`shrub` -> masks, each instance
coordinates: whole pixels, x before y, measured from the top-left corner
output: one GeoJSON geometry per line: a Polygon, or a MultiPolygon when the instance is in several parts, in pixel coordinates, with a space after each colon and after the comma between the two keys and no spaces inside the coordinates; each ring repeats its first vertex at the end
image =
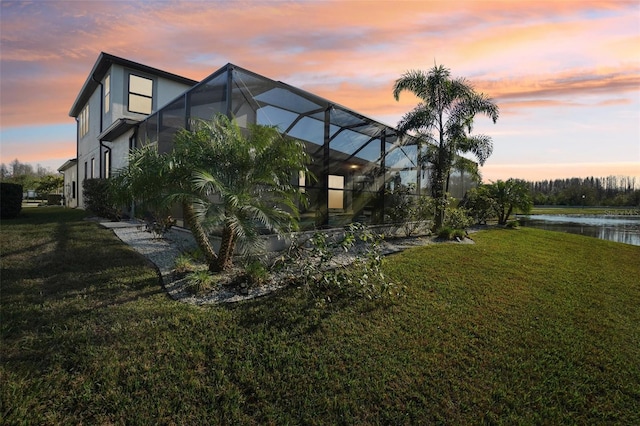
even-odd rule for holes
{"type": "Polygon", "coordinates": [[[22,205],[23,188],[22,185],[4,182],[0,182],[0,217],[3,219],[12,219],[17,217],[21,211],[22,205]]]}
{"type": "Polygon", "coordinates": [[[437,234],[438,238],[445,240],[463,239],[466,238],[466,231],[463,229],[455,229],[449,226],[444,226],[438,230],[437,234]]]}
{"type": "Polygon", "coordinates": [[[166,214],[148,214],[145,219],[146,223],[145,227],[145,231],[152,233],[155,238],[161,238],[166,233],[176,224],[176,220],[170,215],[166,214]]]}
{"type": "Polygon", "coordinates": [[[414,195],[415,189],[415,184],[401,185],[393,191],[386,192],[390,199],[390,207],[386,209],[386,212],[392,222],[401,224],[406,237],[411,236],[419,227],[421,222],[433,217],[435,205],[431,197],[414,195]]]}
{"type": "Polygon", "coordinates": [[[473,223],[473,219],[469,217],[468,213],[466,209],[460,208],[447,207],[445,210],[445,218],[444,225],[454,229],[464,229],[469,227],[473,223]]]}
{"type": "Polygon", "coordinates": [[[256,260],[252,260],[244,265],[244,270],[246,279],[249,286],[255,286],[264,284],[268,280],[269,274],[267,269],[260,261],[256,260]]]}
{"type": "Polygon", "coordinates": [[[452,239],[459,239],[461,240],[466,238],[467,236],[467,234],[465,230],[461,229],[455,229],[452,234],[452,239]]]}
{"type": "Polygon", "coordinates": [[[185,287],[187,290],[195,294],[199,294],[212,289],[215,283],[215,277],[207,270],[199,270],[189,273],[187,276],[187,284],[185,287]]]}
{"type": "Polygon", "coordinates": [[[47,194],[47,205],[52,206],[60,206],[62,203],[62,195],[60,194],[47,194]]]}
{"type": "Polygon", "coordinates": [[[120,220],[120,215],[118,210],[115,206],[111,193],[109,181],[105,179],[86,179],[83,184],[83,191],[84,201],[86,209],[98,216],[113,220],[120,220]]]}
{"type": "Polygon", "coordinates": [[[175,271],[178,273],[184,273],[188,272],[193,271],[195,267],[193,262],[193,258],[189,255],[184,253],[178,256],[175,260],[174,265],[175,271]]]}
{"type": "Polygon", "coordinates": [[[454,229],[448,226],[443,226],[443,227],[438,230],[437,229],[436,235],[437,233],[438,238],[446,240],[451,240],[453,235],[454,229]]]}
{"type": "Polygon", "coordinates": [[[497,210],[498,206],[496,200],[492,198],[487,185],[481,185],[481,186],[468,190],[461,202],[459,207],[466,208],[470,217],[478,224],[486,224],[488,220],[497,216],[497,210]]]}
{"type": "Polygon", "coordinates": [[[518,220],[510,220],[512,221],[508,221],[506,225],[506,228],[515,229],[519,228],[519,224],[520,225],[518,220]]]}
{"type": "Polygon", "coordinates": [[[337,297],[358,297],[372,299],[398,297],[404,294],[403,289],[388,280],[382,271],[383,257],[381,247],[382,236],[372,233],[365,225],[354,223],[346,227],[342,235],[331,235],[325,232],[316,232],[309,241],[306,249],[298,245],[289,252],[292,257],[289,262],[297,266],[294,281],[305,286],[320,305],[332,302],[337,297]],[[348,254],[356,259],[343,260],[339,258],[339,254],[348,254]]]}

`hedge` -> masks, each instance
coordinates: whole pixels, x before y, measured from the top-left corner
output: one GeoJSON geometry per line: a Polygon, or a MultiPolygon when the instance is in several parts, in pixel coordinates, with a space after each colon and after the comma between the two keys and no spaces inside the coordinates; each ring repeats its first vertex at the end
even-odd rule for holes
{"type": "Polygon", "coordinates": [[[0,182],[0,217],[3,219],[12,219],[18,216],[22,208],[23,186],[19,184],[3,182],[0,182]]]}

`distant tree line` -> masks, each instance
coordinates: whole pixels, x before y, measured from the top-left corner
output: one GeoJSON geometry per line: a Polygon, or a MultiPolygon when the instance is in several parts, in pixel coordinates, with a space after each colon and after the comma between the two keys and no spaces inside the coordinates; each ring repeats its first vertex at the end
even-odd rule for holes
{"type": "Polygon", "coordinates": [[[596,206],[640,206],[640,184],[635,177],[623,176],[609,176],[597,178],[593,177],[583,178],[576,178],[536,181],[527,181],[534,205],[596,206]]]}
{"type": "Polygon", "coordinates": [[[0,163],[0,181],[9,183],[13,183],[21,185],[24,191],[31,190],[36,191],[39,195],[44,195],[52,193],[61,193],[64,179],[62,175],[53,172],[49,169],[38,164],[35,168],[30,164],[26,163],[21,163],[18,159],[14,159],[10,164],[0,163]]]}

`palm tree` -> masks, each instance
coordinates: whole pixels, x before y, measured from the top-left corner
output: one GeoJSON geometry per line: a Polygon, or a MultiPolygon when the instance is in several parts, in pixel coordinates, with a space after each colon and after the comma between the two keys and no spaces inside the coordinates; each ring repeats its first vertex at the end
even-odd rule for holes
{"type": "Polygon", "coordinates": [[[472,153],[482,166],[492,152],[492,139],[485,135],[471,135],[475,114],[485,114],[496,123],[499,113],[497,105],[487,96],[477,93],[463,78],[451,79],[450,70],[442,66],[435,66],[427,72],[413,70],[404,74],[395,82],[393,90],[394,98],[398,101],[401,91],[408,90],[422,100],[413,110],[404,115],[398,126],[400,133],[415,131],[430,144],[434,145],[433,152],[425,156],[433,165],[431,184],[432,196],[436,199],[435,228],[441,228],[444,216],[450,172],[456,156],[465,153],[472,153]]]}
{"type": "MultiPolygon", "coordinates": [[[[205,132],[213,142],[208,165],[195,171],[192,178],[193,187],[201,195],[195,203],[197,217],[206,225],[221,228],[221,244],[217,259],[211,270],[218,271],[228,269],[232,263],[232,257],[237,245],[243,254],[257,245],[260,228],[279,234],[297,229],[298,204],[307,202],[296,184],[292,184],[292,178],[301,172],[308,173],[308,157],[300,141],[282,136],[275,127],[250,125],[246,135],[236,122],[220,115],[213,122],[199,122],[198,132],[205,132]]],[[[188,140],[190,135],[182,133],[188,140]]]]}
{"type": "Polygon", "coordinates": [[[213,264],[217,259],[217,255],[209,239],[208,234],[198,219],[193,206],[199,195],[191,188],[191,176],[193,168],[201,164],[204,159],[201,148],[204,144],[204,137],[199,144],[193,144],[191,150],[186,149],[186,145],[180,144],[180,148],[168,153],[160,154],[155,144],[149,144],[130,153],[127,166],[117,171],[111,181],[111,188],[116,202],[125,205],[135,201],[137,212],[147,212],[157,217],[167,216],[169,211],[175,206],[180,206],[183,212],[185,224],[191,231],[194,238],[209,265],[213,264]]]}
{"type": "Polygon", "coordinates": [[[233,119],[220,115],[209,121],[193,121],[191,131],[181,130],[175,135],[173,151],[160,155],[152,144],[131,154],[128,166],[117,173],[113,180],[114,186],[121,199],[138,200],[156,211],[166,211],[177,204],[183,208],[185,222],[203,253],[211,271],[219,271],[229,268],[237,244],[245,253],[257,244],[260,226],[275,233],[297,228],[297,203],[306,201],[295,184],[290,179],[301,171],[307,172],[307,156],[300,141],[282,137],[275,127],[250,125],[246,135],[233,119]],[[217,254],[208,237],[210,230],[221,229],[221,246],[217,254]]]}

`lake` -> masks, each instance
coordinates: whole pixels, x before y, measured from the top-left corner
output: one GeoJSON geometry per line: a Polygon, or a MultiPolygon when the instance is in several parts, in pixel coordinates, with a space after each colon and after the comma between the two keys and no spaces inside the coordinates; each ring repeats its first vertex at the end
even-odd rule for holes
{"type": "Polygon", "coordinates": [[[579,234],[622,243],[640,246],[640,216],[586,215],[517,215],[517,218],[521,225],[541,229],[579,234]]]}

